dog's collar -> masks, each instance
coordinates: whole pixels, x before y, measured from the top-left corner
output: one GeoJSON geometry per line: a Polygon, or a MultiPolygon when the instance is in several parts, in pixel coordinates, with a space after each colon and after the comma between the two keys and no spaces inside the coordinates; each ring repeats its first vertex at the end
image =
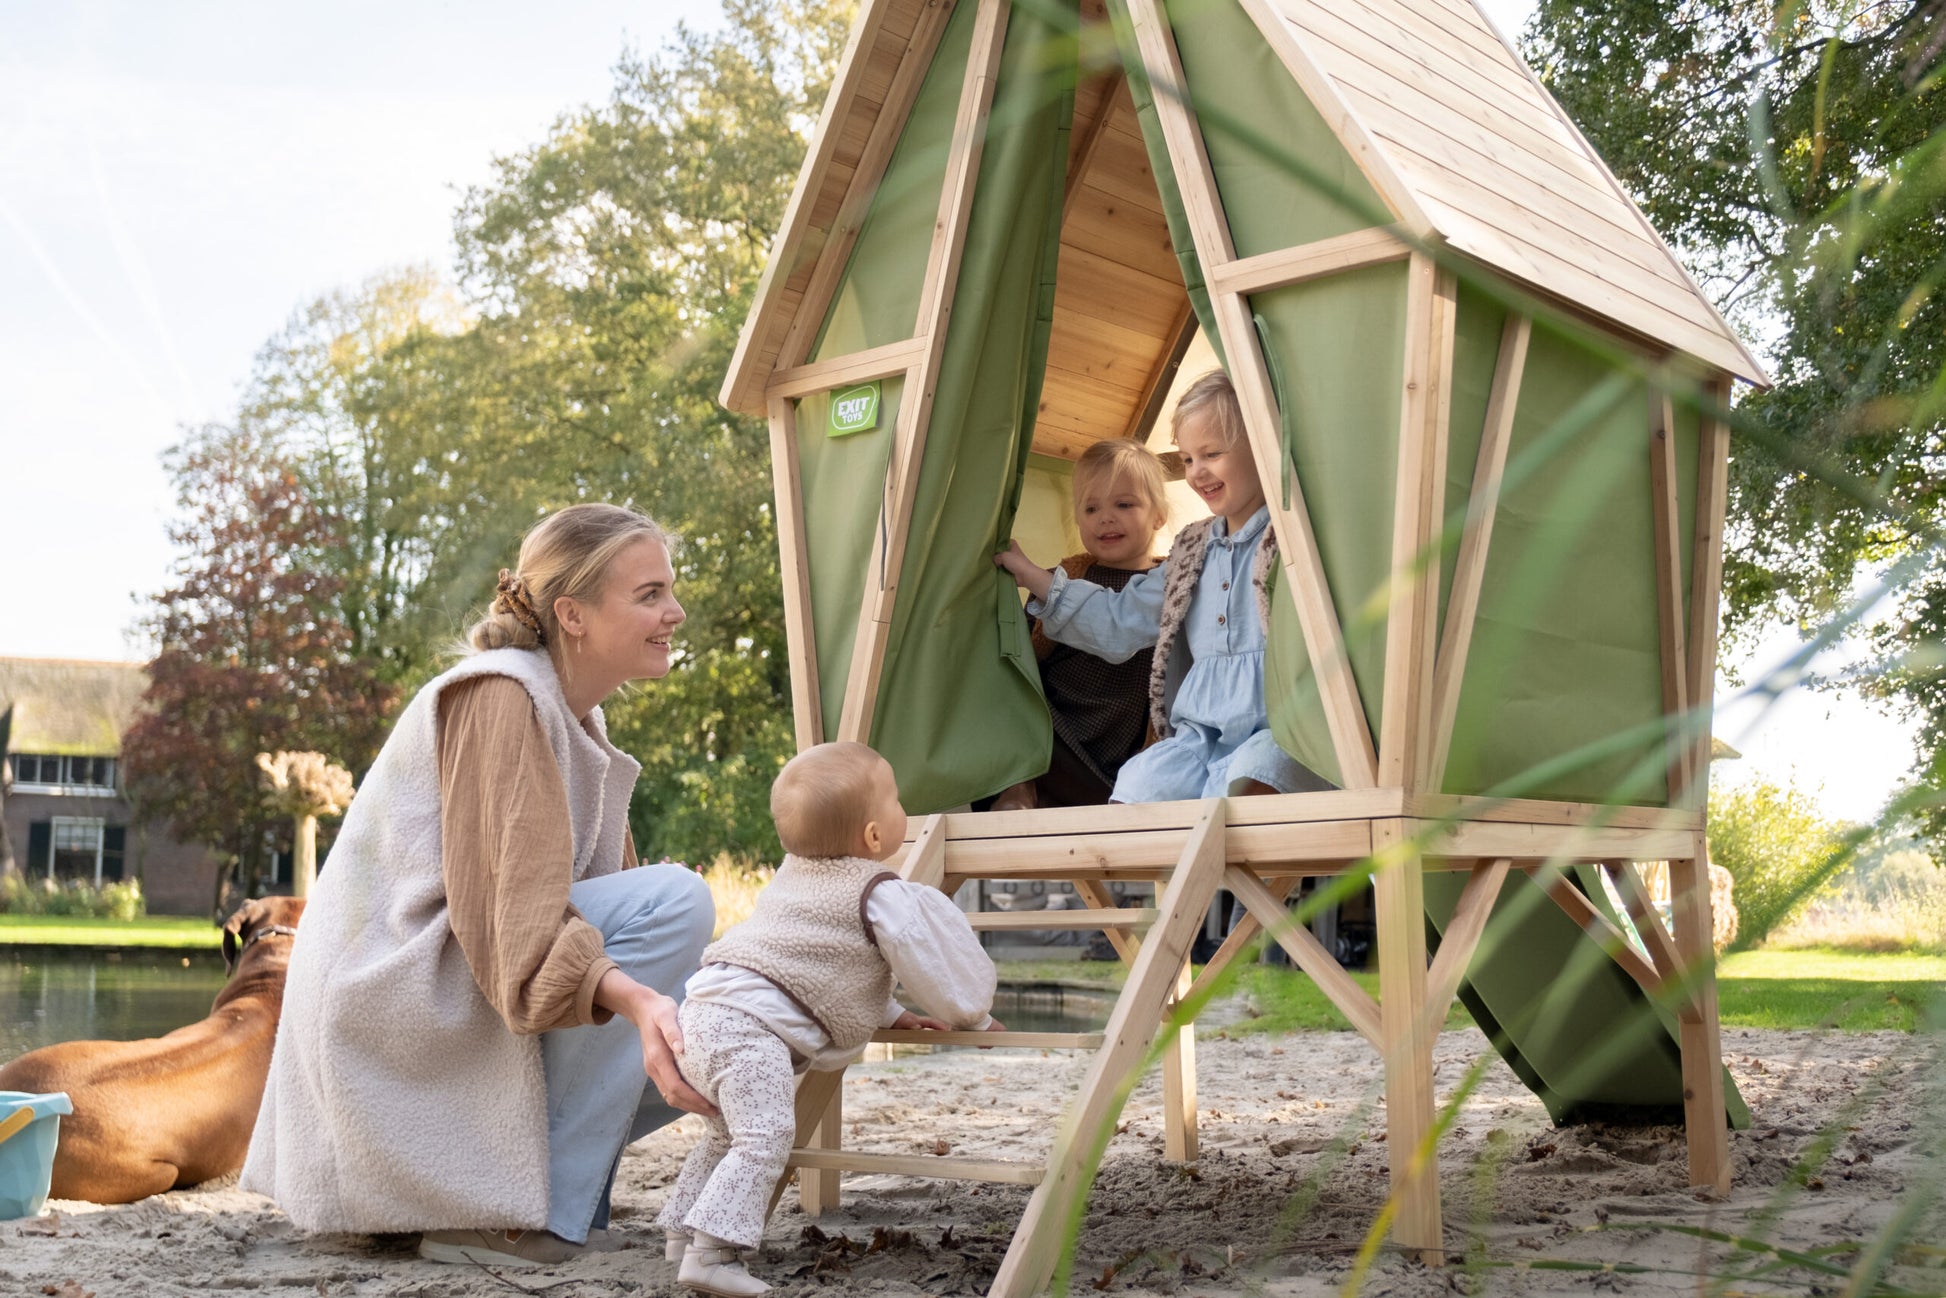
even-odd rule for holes
{"type": "Polygon", "coordinates": [[[267,925],[252,932],[239,948],[240,951],[246,950],[259,941],[272,935],[295,937],[297,930],[292,927],[280,925],[267,925]]]}

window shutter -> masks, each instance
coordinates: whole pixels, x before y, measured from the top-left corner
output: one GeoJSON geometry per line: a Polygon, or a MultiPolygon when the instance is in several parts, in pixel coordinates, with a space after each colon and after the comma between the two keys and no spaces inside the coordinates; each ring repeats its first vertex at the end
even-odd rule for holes
{"type": "Polygon", "coordinates": [[[25,873],[38,873],[44,877],[51,869],[52,821],[30,822],[28,852],[25,873]]]}

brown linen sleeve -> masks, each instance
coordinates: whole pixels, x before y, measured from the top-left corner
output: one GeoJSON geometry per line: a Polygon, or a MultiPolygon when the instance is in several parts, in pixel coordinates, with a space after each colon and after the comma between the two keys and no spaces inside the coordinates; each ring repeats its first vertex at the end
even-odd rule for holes
{"type": "Polygon", "coordinates": [[[572,841],[565,786],[531,699],[520,682],[504,676],[482,676],[450,685],[439,699],[439,772],[441,795],[442,863],[451,926],[480,990],[513,1032],[523,1035],[608,1020],[612,1015],[593,1006],[594,987],[614,963],[605,954],[601,935],[570,904],[572,841]]]}

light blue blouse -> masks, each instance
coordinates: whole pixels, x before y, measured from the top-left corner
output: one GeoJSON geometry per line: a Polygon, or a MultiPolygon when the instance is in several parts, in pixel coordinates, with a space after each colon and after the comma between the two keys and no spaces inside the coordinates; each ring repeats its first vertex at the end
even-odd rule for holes
{"type": "MultiPolygon", "coordinates": [[[[1117,777],[1113,797],[1120,803],[1225,796],[1243,781],[1257,780],[1283,792],[1329,787],[1280,750],[1270,734],[1264,683],[1265,637],[1252,584],[1254,561],[1270,519],[1263,507],[1232,537],[1225,519],[1218,518],[1210,528],[1203,569],[1187,613],[1183,633],[1191,664],[1168,708],[1174,734],[1128,760],[1117,777]]],[[[1136,576],[1119,593],[1055,570],[1047,599],[1028,603],[1048,637],[1117,663],[1156,643],[1169,563],[1136,576]]]]}

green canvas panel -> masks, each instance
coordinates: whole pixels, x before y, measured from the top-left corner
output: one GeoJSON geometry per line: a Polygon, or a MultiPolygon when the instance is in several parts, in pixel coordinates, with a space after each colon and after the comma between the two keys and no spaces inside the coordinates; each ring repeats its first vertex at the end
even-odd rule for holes
{"type": "Polygon", "coordinates": [[[1023,473],[1018,504],[1010,534],[1030,557],[1051,565],[1060,558],[1080,552],[1082,547],[1072,508],[1073,462],[1050,456],[1031,454],[1023,473]]]}
{"type": "Polygon", "coordinates": [[[1167,12],[1237,256],[1246,257],[1369,228],[1387,207],[1237,0],[1168,0],[1167,12]],[[1282,160],[1265,156],[1257,145],[1239,136],[1237,129],[1259,131],[1278,149],[1301,160],[1314,174],[1303,176],[1282,160]]]}
{"type": "Polygon", "coordinates": [[[915,333],[919,300],[937,217],[977,6],[966,2],[950,16],[906,124],[871,203],[811,355],[815,361],[910,339],[915,333]]]}
{"type": "Polygon", "coordinates": [[[1336,785],[1343,785],[1343,775],[1331,739],[1318,681],[1310,663],[1297,610],[1281,567],[1273,570],[1270,597],[1271,619],[1266,631],[1265,682],[1283,682],[1282,688],[1265,691],[1272,735],[1280,747],[1302,765],[1336,785]]]}
{"type": "Polygon", "coordinates": [[[1507,315],[1505,307],[1487,293],[1462,282],[1456,298],[1454,355],[1449,415],[1440,562],[1439,632],[1443,634],[1460,538],[1470,500],[1487,409],[1507,315]]]}
{"type": "MultiPolygon", "coordinates": [[[[1251,299],[1283,413],[1286,455],[1296,470],[1370,729],[1375,736],[1380,726],[1396,468],[1403,378],[1407,267],[1401,262],[1369,267],[1257,295],[1251,299]]],[[[1280,673],[1266,685],[1273,695],[1294,684],[1280,673]]],[[[1275,618],[1268,634],[1281,634],[1275,618]]]]}
{"type": "Polygon", "coordinates": [[[883,382],[878,428],[839,438],[828,437],[830,393],[813,394],[796,403],[796,426],[813,625],[824,732],[827,739],[836,735],[878,521],[878,510],[903,389],[902,378],[883,382]]]}
{"type": "Polygon", "coordinates": [[[873,741],[894,765],[906,807],[918,815],[967,803],[1045,770],[1052,734],[1023,611],[1013,581],[991,562],[1010,534],[1021,494],[1052,320],[1060,218],[1072,109],[1074,42],[1042,9],[1012,9],[940,369],[873,730],[873,741]]]}
{"type": "Polygon", "coordinates": [[[1604,361],[1567,336],[1536,325],[1510,440],[1508,468],[1486,560],[1479,610],[1459,701],[1445,789],[1465,795],[1492,791],[1507,782],[1523,796],[1575,801],[1665,804],[1667,795],[1657,736],[1621,737],[1661,716],[1661,675],[1654,580],[1650,486],[1649,395],[1646,383],[1612,373],[1604,361]],[[1586,750],[1606,744],[1619,749],[1589,758],[1586,750]]]}
{"type": "MultiPolygon", "coordinates": [[[[1683,1091],[1678,1026],[1673,1016],[1659,1006],[1527,876],[1513,871],[1506,880],[1462,985],[1461,999],[1508,1065],[1542,1100],[1557,1123],[1595,1119],[1682,1120],[1683,1091]]],[[[1460,872],[1429,872],[1423,879],[1432,948],[1450,922],[1467,877],[1460,872]]],[[[1572,871],[1587,896],[1612,921],[1619,920],[1592,866],[1572,871]]],[[[1727,1117],[1738,1129],[1749,1126],[1750,1116],[1726,1068],[1724,1075],[1727,1117]]]]}

